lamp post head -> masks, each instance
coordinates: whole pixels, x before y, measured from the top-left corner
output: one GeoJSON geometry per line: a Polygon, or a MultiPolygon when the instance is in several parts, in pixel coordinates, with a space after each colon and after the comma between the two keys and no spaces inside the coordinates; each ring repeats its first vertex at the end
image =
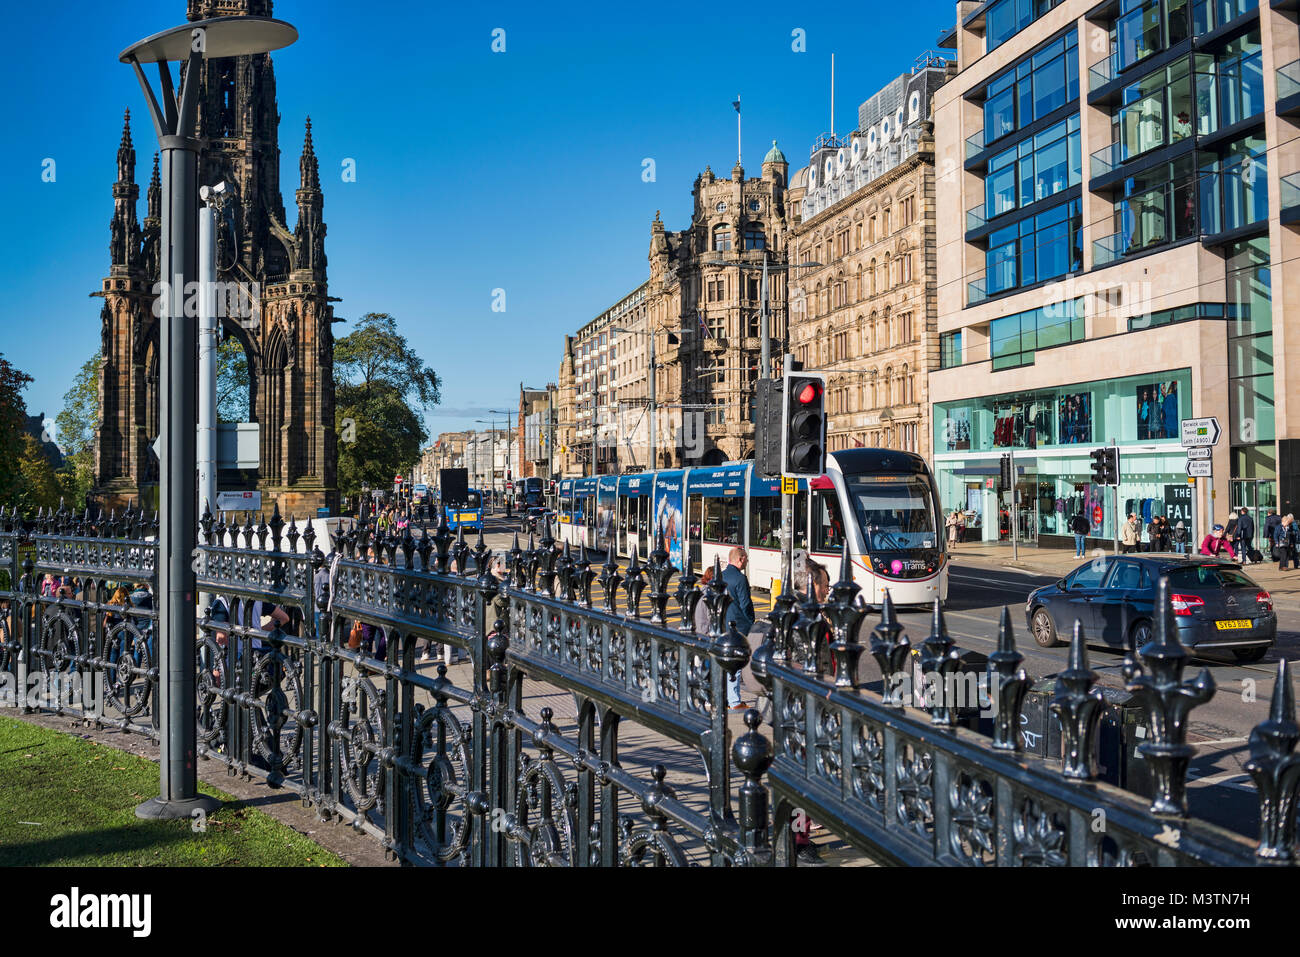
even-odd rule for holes
{"type": "Polygon", "coordinates": [[[142,39],[124,50],[119,57],[121,63],[153,63],[188,60],[192,53],[215,59],[265,53],[288,46],[298,39],[297,29],[284,21],[268,17],[246,16],[224,16],[186,23],[142,39]]]}

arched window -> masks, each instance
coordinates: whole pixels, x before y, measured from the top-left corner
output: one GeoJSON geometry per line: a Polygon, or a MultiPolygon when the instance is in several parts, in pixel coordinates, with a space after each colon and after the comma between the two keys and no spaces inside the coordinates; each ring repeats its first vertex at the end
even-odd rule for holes
{"type": "Polygon", "coordinates": [[[891,254],[886,252],[883,263],[881,289],[887,291],[892,286],[891,263],[891,254]]]}
{"type": "Polygon", "coordinates": [[[856,270],[856,282],[855,289],[857,302],[865,299],[865,291],[863,283],[863,265],[859,263],[856,270]]]}
{"type": "Polygon", "coordinates": [[[888,407],[894,405],[893,384],[893,371],[891,366],[887,366],[884,371],[883,384],[883,394],[882,399],[884,406],[888,407]]]}
{"type": "Polygon", "coordinates": [[[913,403],[913,398],[911,394],[911,379],[908,373],[908,365],[904,363],[901,370],[900,377],[902,395],[901,400],[902,404],[907,405],[913,403]]]}
{"type": "Polygon", "coordinates": [[[870,292],[873,297],[877,294],[877,262],[874,257],[870,262],[870,292]]]}
{"type": "Polygon", "coordinates": [[[732,248],[732,233],[730,224],[723,223],[715,227],[713,235],[713,251],[730,251],[732,248]]]}
{"type": "Polygon", "coordinates": [[[879,407],[878,376],[876,370],[872,370],[869,375],[869,383],[871,404],[870,408],[874,409],[879,407]]]}
{"type": "Polygon", "coordinates": [[[879,348],[884,349],[890,348],[894,339],[891,334],[891,324],[890,307],[886,306],[884,312],[880,328],[880,337],[879,348]]]}

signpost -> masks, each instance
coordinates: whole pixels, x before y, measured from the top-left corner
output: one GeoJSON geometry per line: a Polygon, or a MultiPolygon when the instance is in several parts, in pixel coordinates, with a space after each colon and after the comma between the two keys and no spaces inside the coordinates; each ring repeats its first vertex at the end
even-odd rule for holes
{"type": "Polygon", "coordinates": [[[1208,491],[1206,503],[1207,527],[1212,526],[1214,519],[1214,497],[1212,464],[1209,458],[1210,450],[1217,445],[1222,433],[1218,418],[1212,417],[1185,419],[1181,421],[1181,445],[1189,451],[1186,469],[1189,477],[1197,478],[1202,477],[1207,480],[1206,485],[1208,491]]]}
{"type": "Polygon", "coordinates": [[[216,504],[218,511],[258,511],[262,508],[260,491],[218,491],[216,504]]]}

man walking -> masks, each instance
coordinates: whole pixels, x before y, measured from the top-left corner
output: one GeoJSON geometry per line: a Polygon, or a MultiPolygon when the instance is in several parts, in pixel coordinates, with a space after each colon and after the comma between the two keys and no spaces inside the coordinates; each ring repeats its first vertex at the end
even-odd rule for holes
{"type": "Polygon", "coordinates": [[[1076,558],[1085,558],[1086,537],[1090,529],[1090,523],[1081,510],[1071,519],[1071,528],[1075,540],[1076,558]]]}
{"type": "Polygon", "coordinates": [[[1253,519],[1246,508],[1242,506],[1239,510],[1236,528],[1236,551],[1243,564],[1250,564],[1250,553],[1253,547],[1254,526],[1253,519]]]}
{"type": "MultiPolygon", "coordinates": [[[[730,550],[729,563],[721,575],[731,599],[724,624],[734,624],[740,635],[745,638],[754,625],[755,612],[745,571],[748,559],[746,550],[738,545],[730,550]]],[[[733,710],[744,710],[746,705],[741,696],[740,685],[740,671],[732,678],[727,678],[728,706],[733,710]]]]}
{"type": "Polygon", "coordinates": [[[1137,551],[1140,535],[1140,526],[1135,513],[1130,513],[1127,520],[1121,525],[1120,540],[1125,554],[1137,551]]]}

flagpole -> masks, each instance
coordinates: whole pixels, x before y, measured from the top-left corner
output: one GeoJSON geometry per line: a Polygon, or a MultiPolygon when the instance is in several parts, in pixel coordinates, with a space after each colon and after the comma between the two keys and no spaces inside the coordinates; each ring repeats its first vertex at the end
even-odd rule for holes
{"type": "Polygon", "coordinates": [[[740,106],[741,98],[738,93],[735,105],[737,115],[737,166],[742,165],[741,159],[742,155],[741,142],[741,110],[740,106]]]}

